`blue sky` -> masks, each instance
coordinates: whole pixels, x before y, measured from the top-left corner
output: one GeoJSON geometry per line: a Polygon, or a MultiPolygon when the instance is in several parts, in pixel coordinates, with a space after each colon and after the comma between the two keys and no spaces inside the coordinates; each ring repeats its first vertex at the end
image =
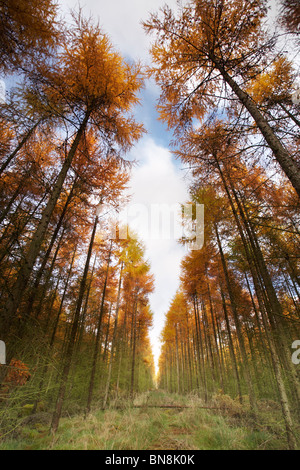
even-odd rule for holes
{"type": "MultiPolygon", "coordinates": [[[[133,170],[130,184],[131,204],[136,205],[142,204],[148,207],[154,204],[166,204],[170,206],[185,202],[188,198],[188,187],[180,163],[174,159],[168,146],[173,134],[168,132],[165,125],[157,120],[158,115],[155,107],[160,91],[153,81],[148,80],[141,96],[141,105],[136,110],[136,119],[146,127],[147,133],[132,150],[128,157],[138,161],[138,165],[133,170]]],[[[108,34],[115,48],[128,60],[141,61],[144,65],[150,62],[149,49],[151,38],[145,34],[140,22],[149,18],[149,12],[156,11],[167,2],[163,0],[82,0],[80,4],[85,16],[92,16],[96,22],[98,21],[104,32],[108,34]]],[[[151,265],[151,270],[155,277],[155,291],[150,297],[150,302],[154,317],[154,325],[150,334],[156,365],[160,352],[160,345],[159,336],[164,325],[164,317],[166,312],[179,284],[180,262],[186,250],[173,239],[163,239],[155,238],[149,233],[141,220],[138,217],[134,224],[133,228],[142,240],[146,248],[146,255],[151,265]]],[[[70,8],[78,9],[78,0],[60,0],[61,14],[65,17],[70,8]]],[[[168,0],[167,5],[176,8],[176,0],[168,0]]]]}

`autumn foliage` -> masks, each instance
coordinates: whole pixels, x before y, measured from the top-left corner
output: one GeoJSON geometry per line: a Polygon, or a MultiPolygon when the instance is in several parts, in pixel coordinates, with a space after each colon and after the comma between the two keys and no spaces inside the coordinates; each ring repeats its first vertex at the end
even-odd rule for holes
{"type": "MultiPolygon", "coordinates": [[[[300,402],[299,371],[291,360],[291,344],[299,335],[299,210],[300,182],[299,153],[299,107],[290,98],[297,87],[295,62],[281,46],[277,32],[268,30],[268,1],[194,0],[172,10],[166,5],[144,22],[145,31],[153,38],[151,50],[152,62],[148,71],[160,88],[160,95],[157,108],[161,118],[174,133],[173,152],[191,174],[190,202],[205,204],[205,246],[197,252],[193,251],[184,257],[181,267],[181,284],[170,305],[162,335],[162,353],[160,359],[160,386],[172,392],[187,393],[197,389],[200,396],[208,403],[218,393],[234,396],[241,403],[248,402],[254,416],[258,416],[260,399],[279,399],[289,448],[296,448],[295,425],[300,402]]],[[[290,33],[297,31],[297,2],[282,2],[282,14],[277,23],[284,23],[290,33]],[[294,20],[287,24],[292,15],[294,20]]]]}
{"type": "Polygon", "coordinates": [[[146,77],[153,77],[161,91],[157,105],[160,120],[173,132],[172,151],[190,177],[190,204],[205,205],[204,246],[189,252],[186,238],[178,241],[188,249],[182,260],[178,290],[170,301],[161,338],[158,385],[173,394],[197,394],[204,407],[221,397],[229,398],[248,410],[253,426],[259,427],[259,415],[267,403],[281,411],[280,435],[286,437],[286,448],[296,449],[300,402],[299,367],[291,361],[291,346],[299,337],[300,308],[299,227],[300,172],[299,167],[299,105],[290,99],[298,87],[295,61],[282,45],[282,39],[298,48],[298,1],[281,1],[276,30],[268,31],[268,0],[190,0],[173,11],[167,5],[144,21],[145,32],[152,36],[151,62],[147,69],[122,57],[106,32],[79,10],[68,25],[58,19],[56,1],[0,0],[0,71],[8,78],[19,77],[0,107],[0,338],[6,343],[7,363],[0,368],[0,424],[8,435],[17,427],[25,405],[34,416],[41,406],[51,415],[51,433],[56,433],[62,414],[85,413],[121,404],[154,386],[154,362],[150,339],[153,316],[149,299],[155,284],[144,245],[134,233],[122,240],[114,216],[127,202],[131,163],[126,156],[143,135],[146,128],[134,117],[146,77]]]}
{"type": "Polygon", "coordinates": [[[19,71],[20,81],[1,108],[0,188],[1,196],[1,245],[0,252],[1,282],[0,330],[7,349],[7,364],[1,367],[0,379],[8,407],[13,394],[29,394],[33,414],[41,402],[48,403],[53,416],[51,428],[55,433],[65,407],[89,411],[95,402],[102,408],[122,395],[131,396],[153,385],[153,360],[149,336],[152,318],[148,297],[154,288],[149,264],[144,258],[144,248],[135,237],[124,241],[108,237],[115,222],[109,214],[99,212],[99,204],[111,208],[112,213],[128,200],[126,194],[131,165],[126,160],[126,153],[144,132],[143,125],[134,120],[133,109],[139,103],[138,94],[144,82],[140,64],[127,63],[115,49],[108,36],[99,26],[84,18],[81,12],[73,15],[73,25],[67,28],[56,20],[56,6],[47,0],[38,5],[16,2],[0,5],[2,47],[1,66],[4,71],[19,71]],[[8,36],[13,38],[8,47],[8,36]],[[69,397],[69,386],[73,391],[69,397]]]}

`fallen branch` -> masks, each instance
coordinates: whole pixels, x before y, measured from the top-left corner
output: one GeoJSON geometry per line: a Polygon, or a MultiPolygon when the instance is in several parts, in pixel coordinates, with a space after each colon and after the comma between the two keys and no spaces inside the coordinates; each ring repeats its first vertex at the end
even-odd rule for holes
{"type": "MultiPolygon", "coordinates": [[[[149,408],[158,408],[177,409],[189,409],[187,408],[193,409],[197,408],[198,409],[206,409],[210,410],[221,409],[218,407],[196,406],[174,405],[151,405],[146,404],[142,405],[130,405],[131,408],[144,408],[142,409],[149,408]]],[[[113,409],[124,409],[127,407],[125,406],[114,406],[113,409]]]]}

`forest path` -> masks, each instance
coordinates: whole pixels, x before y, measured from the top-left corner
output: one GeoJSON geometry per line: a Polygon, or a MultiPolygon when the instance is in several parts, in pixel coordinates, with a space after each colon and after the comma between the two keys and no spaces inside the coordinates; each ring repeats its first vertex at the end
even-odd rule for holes
{"type": "Polygon", "coordinates": [[[190,425],[188,417],[194,410],[194,406],[186,401],[186,397],[168,394],[158,389],[154,389],[149,391],[142,395],[137,397],[133,402],[133,408],[139,408],[139,412],[148,415],[149,422],[152,421],[152,425],[156,427],[156,432],[146,448],[146,450],[182,450],[199,449],[193,442],[193,434],[195,427],[190,425]]]}

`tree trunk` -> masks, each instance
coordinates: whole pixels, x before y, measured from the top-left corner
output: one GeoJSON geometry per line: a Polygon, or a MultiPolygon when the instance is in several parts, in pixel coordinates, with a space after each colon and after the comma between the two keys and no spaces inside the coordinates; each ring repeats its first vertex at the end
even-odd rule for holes
{"type": "MultiPolygon", "coordinates": [[[[73,184],[63,208],[63,210],[59,218],[59,220],[52,235],[50,243],[43,259],[40,267],[36,276],[35,281],[31,290],[30,296],[28,300],[28,305],[27,307],[29,316],[32,309],[33,305],[37,291],[47,263],[58,234],[64,220],[65,216],[73,195],[76,179],[73,184]]],[[[58,245],[59,246],[62,240],[65,229],[63,229],[58,245]]],[[[57,249],[53,259],[55,260],[57,253],[57,249]]],[[[51,266],[54,264],[52,260],[51,266]]],[[[43,295],[45,293],[43,290],[43,295]]],[[[50,271],[51,273],[51,267],[50,271]]]]}
{"type": "Polygon", "coordinates": [[[232,364],[236,379],[239,401],[242,405],[243,400],[242,397],[242,393],[240,379],[236,357],[236,355],[234,349],[230,325],[227,310],[226,302],[222,287],[220,282],[220,291],[222,300],[222,304],[224,313],[226,326],[228,334],[229,344],[229,348],[231,359],[232,364]]]}
{"type": "Polygon", "coordinates": [[[65,283],[63,294],[61,298],[59,309],[57,313],[53,327],[53,328],[49,345],[50,349],[53,346],[57,329],[59,321],[63,306],[67,290],[69,285],[69,281],[71,276],[72,271],[76,253],[76,249],[77,247],[75,245],[74,249],[71,262],[68,273],[66,282],[65,283]]]}
{"type": "Polygon", "coordinates": [[[111,345],[110,358],[109,363],[107,380],[104,398],[103,404],[103,408],[105,408],[107,403],[108,395],[110,386],[112,367],[114,351],[115,344],[117,332],[118,320],[119,309],[120,305],[121,287],[122,279],[123,263],[123,261],[121,265],[118,289],[116,308],[115,316],[114,329],[113,336],[111,345]]]}
{"type": "Polygon", "coordinates": [[[95,235],[98,222],[98,216],[96,216],[88,250],[84,271],[81,281],[73,322],[68,344],[65,355],[65,361],[61,376],[61,380],[55,410],[53,414],[51,426],[51,430],[54,434],[56,432],[58,427],[62,409],[66,388],[68,378],[71,366],[75,344],[75,341],[78,329],[80,314],[81,309],[86,285],[86,281],[88,273],[95,235]]]}
{"type": "Polygon", "coordinates": [[[176,350],[175,348],[176,354],[176,366],[177,384],[177,390],[178,396],[180,393],[180,377],[179,360],[179,356],[178,343],[178,339],[177,324],[175,324],[175,342],[176,350]]]}
{"type": "Polygon", "coordinates": [[[220,375],[220,382],[223,393],[224,393],[224,377],[223,372],[220,355],[219,348],[219,346],[217,338],[216,328],[214,316],[214,312],[211,295],[210,291],[209,284],[207,284],[209,301],[210,307],[211,321],[212,319],[213,335],[215,344],[217,359],[217,363],[219,367],[220,375]]]}
{"type": "Polygon", "coordinates": [[[89,117],[89,113],[87,112],[84,118],[73,142],[70,150],[54,186],[52,193],[44,210],[40,221],[31,241],[28,251],[24,258],[15,283],[10,293],[10,296],[5,305],[3,311],[3,315],[5,319],[6,330],[3,336],[6,337],[12,324],[15,319],[18,307],[23,297],[23,294],[31,276],[32,270],[40,250],[53,212],[61,193],[62,188],[67,174],[70,168],[79,143],[86,128],[89,117]]]}
{"type": "Polygon", "coordinates": [[[133,398],[134,392],[134,382],[135,370],[136,350],[136,323],[137,311],[138,303],[138,299],[136,296],[133,314],[132,334],[133,334],[132,355],[131,370],[130,391],[130,397],[133,398]]]}
{"type": "Polygon", "coordinates": [[[10,155],[5,162],[1,165],[0,170],[0,177],[4,171],[20,150],[25,144],[31,136],[36,128],[41,123],[42,119],[39,119],[23,137],[19,144],[18,144],[16,148],[10,155]]]}
{"type": "Polygon", "coordinates": [[[207,404],[208,398],[207,379],[205,365],[204,350],[203,345],[201,328],[200,323],[200,318],[199,314],[198,303],[197,294],[195,294],[194,299],[194,305],[195,319],[197,335],[197,338],[199,350],[199,369],[201,370],[203,379],[204,393],[204,399],[207,404]],[[200,365],[200,361],[202,365],[202,370],[200,366],[200,365]]]}
{"type": "Polygon", "coordinates": [[[298,164],[294,161],[288,152],[284,147],[264,117],[259,110],[255,103],[248,94],[243,91],[235,81],[227,72],[222,65],[216,62],[214,66],[219,70],[225,81],[231,88],[248,111],[256,123],[266,141],[273,152],[276,159],[279,164],[296,191],[300,198],[300,173],[298,164]]]}
{"type": "Polygon", "coordinates": [[[101,302],[100,311],[97,326],[97,330],[93,356],[91,373],[88,391],[87,403],[86,408],[86,415],[90,412],[91,405],[95,378],[97,362],[99,350],[99,345],[101,333],[101,329],[103,316],[104,312],[104,306],[106,291],[108,277],[110,261],[111,254],[112,248],[112,240],[110,246],[108,257],[106,273],[104,283],[101,302]]]}
{"type": "Polygon", "coordinates": [[[235,298],[231,287],[229,275],[225,258],[220,239],[218,231],[217,226],[215,226],[216,235],[223,269],[224,274],[232,311],[235,324],[236,328],[237,335],[242,357],[243,362],[244,366],[245,376],[248,388],[249,398],[250,404],[255,414],[256,412],[256,403],[254,391],[246,350],[243,335],[241,330],[240,321],[238,315],[235,298]]]}

